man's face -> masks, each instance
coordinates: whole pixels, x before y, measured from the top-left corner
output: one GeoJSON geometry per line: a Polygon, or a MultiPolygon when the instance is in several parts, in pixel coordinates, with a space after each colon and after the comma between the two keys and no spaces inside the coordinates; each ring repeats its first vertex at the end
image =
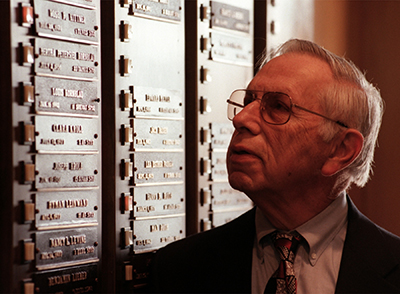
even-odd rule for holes
{"type": "MultiPolygon", "coordinates": [[[[300,194],[320,180],[322,176],[320,170],[329,155],[329,146],[318,136],[318,128],[323,118],[301,110],[294,107],[292,115],[288,123],[281,125],[272,125],[265,122],[260,113],[260,104],[257,100],[245,107],[232,121],[235,128],[227,154],[227,165],[229,176],[229,180],[233,188],[243,191],[256,202],[257,195],[273,194],[278,195],[293,194],[297,189],[300,194]]],[[[248,89],[266,92],[271,91],[287,93],[292,99],[293,103],[314,111],[323,113],[317,98],[317,93],[333,81],[332,72],[326,63],[314,57],[302,54],[285,54],[270,61],[264,66],[249,84],[248,89]]]]}

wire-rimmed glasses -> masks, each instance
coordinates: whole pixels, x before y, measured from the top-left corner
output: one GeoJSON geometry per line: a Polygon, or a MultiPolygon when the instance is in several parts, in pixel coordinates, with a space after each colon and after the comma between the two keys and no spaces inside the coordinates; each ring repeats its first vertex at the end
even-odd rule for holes
{"type": "Polygon", "coordinates": [[[253,90],[239,89],[232,92],[229,99],[227,100],[228,106],[228,119],[232,120],[243,108],[254,101],[259,100],[260,102],[260,112],[265,122],[274,125],[283,125],[289,121],[292,113],[292,108],[295,107],[331,121],[343,127],[348,128],[346,124],[340,121],[332,119],[321,114],[305,108],[293,103],[290,96],[281,92],[266,92],[253,90]],[[260,99],[257,95],[262,96],[260,99]]]}

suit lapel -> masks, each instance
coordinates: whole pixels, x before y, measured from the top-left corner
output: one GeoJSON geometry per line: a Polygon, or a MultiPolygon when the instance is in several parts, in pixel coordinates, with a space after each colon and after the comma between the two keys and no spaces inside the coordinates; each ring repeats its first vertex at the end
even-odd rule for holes
{"type": "Polygon", "coordinates": [[[223,238],[228,241],[224,255],[226,256],[225,260],[230,264],[226,266],[225,274],[229,272],[231,283],[231,293],[250,293],[251,291],[252,251],[255,233],[255,207],[238,218],[238,221],[232,220],[232,227],[226,232],[230,235],[223,238]]]}
{"type": "Polygon", "coordinates": [[[341,264],[336,289],[336,293],[373,293],[398,292],[399,290],[385,279],[394,268],[398,267],[398,261],[393,256],[389,243],[382,233],[382,230],[360,213],[348,197],[349,208],[348,219],[348,228],[343,250],[341,264]],[[385,246],[383,250],[376,249],[385,246]]]}

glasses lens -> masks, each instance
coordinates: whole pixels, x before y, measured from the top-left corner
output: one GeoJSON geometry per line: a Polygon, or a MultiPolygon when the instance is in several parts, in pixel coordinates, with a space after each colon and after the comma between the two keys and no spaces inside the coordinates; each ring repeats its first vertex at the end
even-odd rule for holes
{"type": "MultiPolygon", "coordinates": [[[[263,118],[267,123],[274,124],[285,124],[289,120],[291,112],[291,101],[290,97],[286,94],[278,92],[268,92],[263,95],[261,101],[260,108],[263,118]]],[[[243,108],[257,99],[254,93],[250,91],[244,90],[237,90],[232,93],[228,102],[228,119],[232,120],[243,108]]]]}
{"type": "Polygon", "coordinates": [[[232,120],[249,102],[249,99],[245,97],[250,95],[251,98],[251,94],[247,95],[245,90],[235,90],[231,95],[228,101],[228,109],[227,107],[228,113],[228,119],[232,120]]]}
{"type": "Polygon", "coordinates": [[[261,109],[262,115],[265,121],[272,124],[284,124],[289,120],[291,112],[291,101],[289,96],[283,93],[275,92],[266,92],[263,96],[261,103],[261,109]]]}

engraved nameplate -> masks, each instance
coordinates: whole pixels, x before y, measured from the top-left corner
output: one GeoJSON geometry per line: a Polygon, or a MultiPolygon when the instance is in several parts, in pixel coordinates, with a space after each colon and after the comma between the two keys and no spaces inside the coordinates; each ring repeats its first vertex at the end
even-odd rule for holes
{"type": "Polygon", "coordinates": [[[235,210],[240,208],[247,209],[253,206],[252,201],[243,193],[237,190],[232,189],[227,181],[226,183],[212,183],[212,211],[224,210],[235,209],[235,210]]]}
{"type": "Polygon", "coordinates": [[[230,35],[225,34],[217,32],[213,32],[211,36],[212,43],[211,54],[211,60],[217,61],[240,65],[251,66],[253,65],[253,40],[252,38],[230,35]]]}
{"type": "Polygon", "coordinates": [[[138,185],[143,184],[163,183],[172,182],[180,182],[184,181],[184,154],[179,152],[175,152],[155,153],[151,152],[141,153],[137,153],[133,154],[135,171],[134,172],[134,184],[138,185]]]}
{"type": "Polygon", "coordinates": [[[96,19],[98,11],[95,9],[86,9],[84,8],[51,1],[39,0],[34,0],[35,16],[36,14],[35,23],[36,32],[40,36],[42,36],[74,41],[91,44],[98,44],[100,35],[99,24],[96,19]]]}
{"type": "Polygon", "coordinates": [[[134,218],[156,216],[183,213],[185,212],[185,188],[183,184],[181,185],[176,185],[136,187],[133,190],[134,199],[133,214],[134,218]]]}
{"type": "Polygon", "coordinates": [[[212,133],[211,148],[212,150],[219,149],[225,151],[226,151],[230,143],[231,138],[234,131],[234,129],[231,123],[217,123],[213,122],[211,125],[211,135],[212,133]]]}
{"type": "Polygon", "coordinates": [[[135,135],[133,138],[133,151],[141,150],[162,149],[168,149],[166,150],[176,149],[183,150],[184,146],[183,136],[184,128],[184,121],[182,120],[139,119],[133,119],[133,128],[135,131],[135,135]]]}
{"type": "Polygon", "coordinates": [[[53,0],[51,1],[63,3],[76,6],[82,7],[90,9],[94,9],[98,8],[95,6],[99,6],[99,0],[53,0]]]}
{"type": "Polygon", "coordinates": [[[250,32],[250,11],[246,9],[241,8],[223,3],[211,1],[211,27],[213,28],[218,27],[238,31],[248,33],[250,32]]]}
{"type": "Polygon", "coordinates": [[[36,113],[54,113],[76,115],[83,115],[98,116],[99,110],[99,106],[97,94],[97,89],[98,83],[96,82],[81,81],[64,79],[58,79],[35,76],[35,109],[36,113]]]}
{"type": "Polygon", "coordinates": [[[87,227],[89,228],[84,228],[65,230],[50,231],[36,232],[36,266],[38,270],[43,270],[49,268],[54,268],[72,265],[84,261],[97,261],[98,255],[97,247],[99,242],[97,234],[97,227],[87,227]]]}
{"type": "Polygon", "coordinates": [[[133,89],[133,100],[134,98],[133,115],[135,116],[158,117],[179,118],[183,117],[182,93],[179,91],[162,89],[160,88],[142,87],[138,87],[134,86],[133,89]]]}
{"type": "Polygon", "coordinates": [[[37,229],[51,229],[56,227],[86,225],[92,225],[97,224],[98,220],[99,198],[99,191],[97,190],[70,191],[58,192],[39,192],[35,194],[35,206],[37,213],[36,212],[35,224],[37,229]]]}
{"type": "Polygon", "coordinates": [[[226,152],[213,152],[212,155],[212,160],[211,179],[214,180],[227,180],[228,176],[226,164],[226,152]]]}
{"type": "Polygon", "coordinates": [[[133,245],[133,249],[134,253],[140,253],[146,251],[153,250],[157,249],[177,240],[181,239],[185,237],[185,216],[175,216],[177,217],[166,218],[147,220],[138,220],[133,222],[133,232],[134,236],[133,245]]]}
{"type": "Polygon", "coordinates": [[[74,155],[70,154],[40,154],[35,156],[35,166],[36,170],[35,181],[35,186],[38,190],[43,189],[52,188],[93,187],[98,187],[100,179],[99,168],[99,154],[85,154],[87,155],[78,154],[74,155]]]}
{"type": "Polygon", "coordinates": [[[37,135],[35,142],[37,151],[71,151],[75,152],[94,151],[98,150],[100,142],[99,133],[98,119],[91,119],[67,117],[41,116],[35,116],[35,130],[37,135]]]}
{"type": "Polygon", "coordinates": [[[159,20],[180,21],[181,19],[181,14],[182,12],[180,4],[181,0],[135,0],[132,5],[133,15],[141,16],[145,17],[159,19],[159,20]]]}
{"type": "Polygon", "coordinates": [[[94,46],[46,39],[37,38],[35,41],[35,72],[40,75],[60,76],[89,79],[97,79],[99,70],[98,66],[99,58],[98,48],[94,46]]]}
{"type": "Polygon", "coordinates": [[[213,216],[213,220],[212,223],[213,227],[217,227],[229,222],[236,218],[247,211],[249,210],[247,209],[245,209],[243,210],[226,211],[222,212],[214,212],[212,218],[213,216]]]}
{"type": "Polygon", "coordinates": [[[152,262],[155,253],[151,252],[150,253],[140,254],[131,256],[128,263],[131,263],[133,267],[133,280],[134,288],[136,287],[138,288],[144,285],[146,285],[150,283],[151,273],[150,275],[152,262]]]}
{"type": "Polygon", "coordinates": [[[98,276],[97,264],[92,265],[86,265],[77,267],[73,267],[66,269],[37,273],[33,275],[33,280],[36,288],[40,290],[41,293],[98,293],[98,284],[97,280],[98,276]]]}

